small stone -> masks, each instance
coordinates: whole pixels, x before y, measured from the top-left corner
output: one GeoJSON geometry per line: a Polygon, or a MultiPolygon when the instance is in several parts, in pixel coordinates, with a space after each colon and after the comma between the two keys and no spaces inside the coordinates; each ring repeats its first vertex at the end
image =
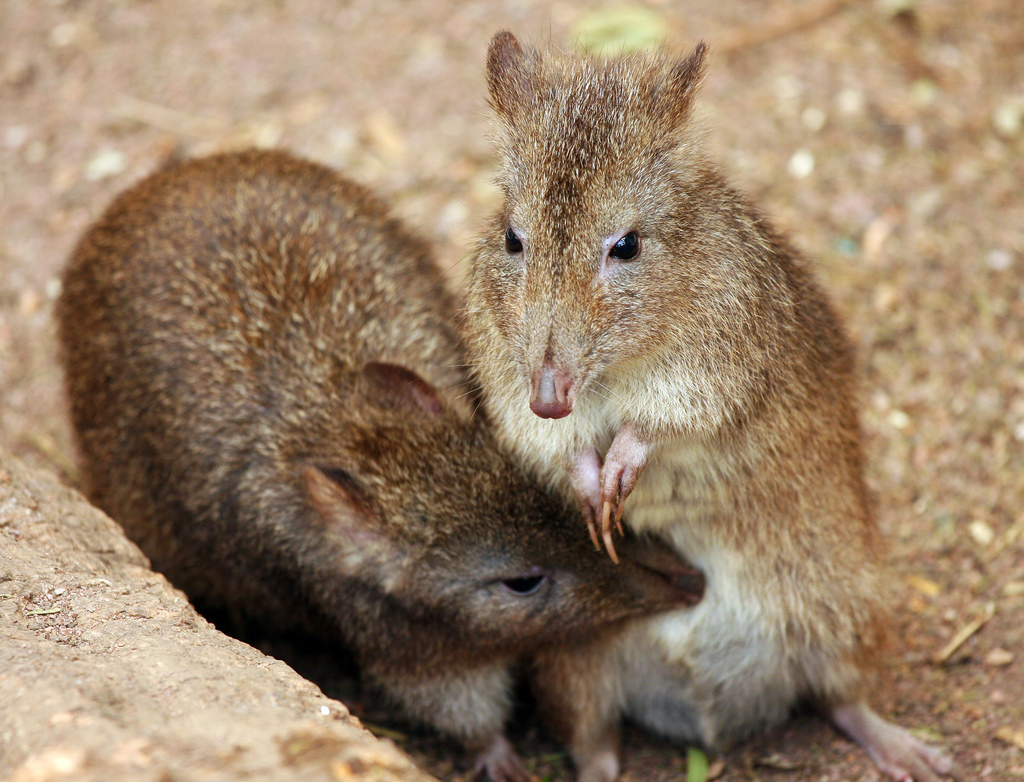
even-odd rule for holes
{"type": "Polygon", "coordinates": [[[848,116],[859,114],[863,109],[865,101],[863,93],[859,90],[851,88],[846,88],[837,93],[835,101],[838,109],[841,114],[848,116]]]}
{"type": "Polygon", "coordinates": [[[990,251],[986,256],[986,264],[988,268],[994,271],[1004,271],[1010,268],[1013,262],[1013,257],[1011,253],[1004,249],[999,248],[990,251]]]}
{"type": "Polygon", "coordinates": [[[985,657],[985,664],[997,667],[1005,667],[1014,661],[1014,655],[1010,652],[1000,647],[997,647],[989,652],[985,657]]]}
{"type": "Polygon", "coordinates": [[[105,148],[96,154],[86,165],[85,176],[90,181],[98,181],[112,177],[123,172],[127,166],[125,155],[120,151],[110,148],[105,148]]]}
{"type": "Polygon", "coordinates": [[[51,277],[45,282],[44,291],[48,300],[52,301],[56,299],[60,294],[62,287],[61,281],[59,277],[51,277]]]}
{"type": "Polygon", "coordinates": [[[50,32],[49,40],[52,47],[58,49],[66,48],[80,42],[86,37],[87,29],[83,24],[75,21],[65,21],[56,25],[50,32]]]}
{"type": "Polygon", "coordinates": [[[894,428],[898,430],[904,430],[910,425],[911,421],[910,416],[902,410],[894,409],[888,414],[887,419],[888,423],[894,428]]]}
{"type": "Polygon", "coordinates": [[[788,163],[787,169],[790,175],[796,179],[805,179],[810,176],[814,169],[815,165],[815,160],[812,153],[805,149],[798,149],[791,157],[788,163]]]}
{"type": "Polygon", "coordinates": [[[22,148],[28,139],[28,127],[21,125],[16,125],[6,128],[4,135],[4,144],[8,149],[15,150],[22,148]]]}
{"type": "Polygon", "coordinates": [[[929,79],[917,79],[911,86],[911,94],[915,103],[921,106],[925,106],[934,102],[938,95],[939,90],[937,84],[933,81],[929,79]]]}
{"type": "Polygon", "coordinates": [[[970,523],[968,530],[971,537],[978,545],[987,546],[993,541],[995,534],[990,525],[982,520],[975,520],[970,523]]]}
{"type": "Polygon", "coordinates": [[[827,120],[827,116],[824,111],[815,107],[807,107],[801,114],[801,121],[806,128],[813,132],[819,132],[825,125],[827,120]]]}
{"type": "Polygon", "coordinates": [[[1003,138],[1010,139],[1019,136],[1024,128],[1024,98],[1015,97],[1003,101],[993,112],[993,125],[997,134],[1003,138]]]}

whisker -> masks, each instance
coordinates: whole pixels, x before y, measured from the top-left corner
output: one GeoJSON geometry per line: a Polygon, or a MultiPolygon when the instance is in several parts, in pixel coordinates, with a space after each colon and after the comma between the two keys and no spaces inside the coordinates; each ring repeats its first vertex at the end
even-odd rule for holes
{"type": "Polygon", "coordinates": [[[622,396],[605,384],[598,380],[594,381],[596,387],[601,389],[608,395],[603,397],[604,399],[614,401],[625,407],[626,403],[622,396]]]}

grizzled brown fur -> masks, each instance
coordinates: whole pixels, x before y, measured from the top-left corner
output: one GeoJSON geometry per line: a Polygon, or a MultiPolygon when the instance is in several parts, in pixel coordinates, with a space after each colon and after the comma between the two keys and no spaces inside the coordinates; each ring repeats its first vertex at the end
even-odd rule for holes
{"type": "Polygon", "coordinates": [[[524,49],[509,32],[494,37],[488,55],[488,85],[498,124],[504,206],[485,229],[472,262],[466,321],[468,345],[489,413],[508,444],[555,485],[574,491],[588,523],[614,556],[613,523],[625,508],[629,527],[665,538],[708,575],[708,591],[700,606],[639,623],[599,654],[586,650],[587,665],[549,664],[543,676],[589,781],[615,776],[606,760],[587,773],[589,759],[619,712],[668,735],[718,748],[783,719],[801,699],[818,703],[890,773],[928,780],[949,764],[901,729],[884,722],[866,704],[866,673],[880,650],[887,625],[880,537],[865,489],[853,353],[839,320],[807,265],[705,156],[691,107],[705,69],[706,46],[681,59],[664,53],[629,55],[606,61],[524,49]],[[577,685],[586,698],[563,694],[577,685]]]}
{"type": "MultiPolygon", "coordinates": [[[[510,707],[511,665],[520,655],[697,597],[669,582],[681,567],[656,573],[634,562],[621,574],[580,539],[574,512],[514,463],[471,409],[463,356],[451,320],[456,309],[427,248],[365,190],[323,167],[278,152],[249,152],[196,160],[161,170],[121,195],[80,241],[67,268],[56,316],[87,494],[124,526],[158,567],[200,604],[283,628],[305,627],[352,650],[366,679],[389,695],[406,714],[484,751],[481,762],[498,779],[522,779],[523,773],[501,732],[510,707]]],[[[667,557],[637,543],[636,558],[660,567],[667,557]]]]}

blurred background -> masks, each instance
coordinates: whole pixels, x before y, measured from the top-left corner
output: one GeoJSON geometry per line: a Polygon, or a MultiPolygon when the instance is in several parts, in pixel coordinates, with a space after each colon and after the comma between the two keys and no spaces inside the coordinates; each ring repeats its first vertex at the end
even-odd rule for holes
{"type": "MultiPolygon", "coordinates": [[[[712,46],[711,68],[700,99],[710,151],[811,258],[844,314],[860,351],[871,479],[884,529],[892,541],[893,593],[897,608],[893,652],[873,701],[884,714],[953,749],[963,779],[1024,780],[1024,4],[1017,0],[740,0],[589,3],[564,1],[340,0],[0,0],[0,446],[75,483],[74,456],[55,355],[51,311],[62,267],[78,235],[116,193],[169,159],[249,146],[281,146],[340,169],[391,199],[398,213],[433,242],[439,262],[457,286],[477,227],[498,202],[482,67],[487,42],[496,29],[509,28],[525,42],[598,52],[666,44],[682,55],[700,38],[712,46]]],[[[856,748],[812,717],[733,752],[721,773],[723,779],[806,780],[875,779],[877,774],[856,748]]],[[[627,779],[676,779],[685,754],[630,732],[627,743],[627,779]]],[[[407,745],[441,776],[454,773],[432,746],[407,745]]],[[[569,778],[564,758],[556,754],[536,766],[539,777],[569,778]]]]}

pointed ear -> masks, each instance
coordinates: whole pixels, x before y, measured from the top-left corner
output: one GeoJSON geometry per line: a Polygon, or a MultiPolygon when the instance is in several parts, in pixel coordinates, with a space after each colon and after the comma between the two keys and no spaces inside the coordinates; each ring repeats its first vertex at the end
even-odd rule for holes
{"type": "MultiPolygon", "coordinates": [[[[307,465],[303,470],[303,480],[307,496],[328,540],[338,555],[331,561],[349,575],[380,569],[386,563],[399,559],[396,545],[386,534],[378,514],[373,508],[369,497],[354,478],[345,470],[327,466],[307,465]]],[[[387,577],[381,569],[380,576],[382,581],[387,577]]]]}
{"type": "Polygon", "coordinates": [[[528,57],[513,34],[505,29],[495,34],[489,45],[487,56],[486,72],[491,107],[507,122],[513,126],[521,107],[531,102],[531,82],[528,57]]]}
{"type": "Polygon", "coordinates": [[[380,362],[369,362],[363,368],[363,374],[372,383],[379,394],[379,398],[385,405],[408,411],[423,412],[435,417],[442,415],[443,407],[435,387],[414,372],[402,366],[380,362]]]}
{"type": "Polygon", "coordinates": [[[708,46],[701,40],[690,55],[677,63],[668,73],[660,89],[667,116],[673,124],[679,124],[688,117],[694,97],[702,82],[706,71],[706,57],[708,46]]]}

